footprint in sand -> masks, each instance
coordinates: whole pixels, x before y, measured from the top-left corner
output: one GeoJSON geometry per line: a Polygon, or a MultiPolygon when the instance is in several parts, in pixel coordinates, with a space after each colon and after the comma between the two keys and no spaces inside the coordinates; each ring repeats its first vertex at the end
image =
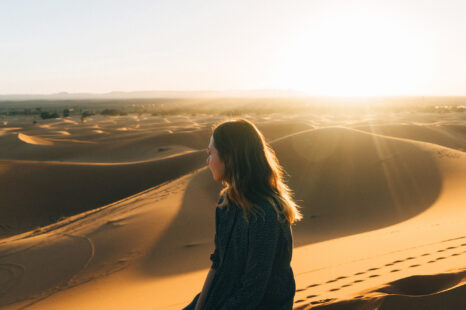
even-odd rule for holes
{"type": "Polygon", "coordinates": [[[327,299],[316,301],[311,302],[312,305],[327,303],[331,301],[335,300],[335,298],[329,298],[327,299]]]}
{"type": "Polygon", "coordinates": [[[442,241],[441,243],[444,243],[458,240],[465,239],[466,237],[466,236],[462,236],[460,237],[454,238],[442,241]]]}
{"type": "MultiPolygon", "coordinates": [[[[417,259],[417,257],[411,256],[401,260],[396,260],[392,262],[386,264],[382,267],[374,267],[370,268],[365,271],[361,271],[354,274],[354,276],[360,276],[372,271],[379,270],[384,267],[387,267],[407,261],[417,259]]],[[[327,290],[330,292],[335,292],[340,290],[351,286],[358,283],[366,281],[362,279],[358,279],[352,282],[339,286],[341,287],[334,288],[327,290]]],[[[443,249],[437,250],[436,253],[442,253],[449,250],[453,250],[461,247],[465,247],[466,243],[462,243],[461,245],[455,246],[450,246],[443,249]]],[[[334,298],[329,298],[331,299],[318,300],[310,302],[311,305],[316,305],[326,303],[330,301],[334,300],[334,298]]],[[[446,259],[448,257],[440,256],[441,257],[434,258],[428,261],[429,264],[434,263],[440,260],[446,259]]],[[[307,289],[321,285],[317,283],[309,285],[305,288],[295,290],[298,292],[304,291],[307,289]]],[[[336,282],[339,280],[348,278],[345,276],[341,276],[324,283],[328,284],[336,282]]],[[[466,251],[453,253],[447,256],[449,257],[458,256],[466,252],[466,251]]],[[[414,263],[407,268],[414,268],[419,267],[423,264],[414,263]]],[[[373,274],[369,275],[367,279],[379,277],[381,275],[373,274]]],[[[308,295],[305,299],[312,299],[318,297],[318,295],[308,295]]],[[[424,253],[418,257],[423,257],[431,256],[433,253],[424,253]]],[[[400,272],[400,269],[393,269],[389,271],[392,273],[400,272]]],[[[295,301],[295,303],[304,302],[304,298],[299,300],[295,301]]],[[[353,298],[359,299],[364,296],[357,296],[353,298]]]]}
{"type": "Polygon", "coordinates": [[[304,288],[298,289],[295,291],[298,292],[305,291],[305,290],[310,288],[319,286],[321,284],[311,284],[304,288]]]}
{"type": "Polygon", "coordinates": [[[315,305],[324,304],[333,300],[334,300],[334,298],[330,299],[330,298],[326,299],[314,301],[311,301],[311,305],[315,305]]]}
{"type": "Polygon", "coordinates": [[[344,276],[340,276],[340,277],[327,281],[326,283],[332,283],[342,279],[346,279],[348,277],[344,276]]]}

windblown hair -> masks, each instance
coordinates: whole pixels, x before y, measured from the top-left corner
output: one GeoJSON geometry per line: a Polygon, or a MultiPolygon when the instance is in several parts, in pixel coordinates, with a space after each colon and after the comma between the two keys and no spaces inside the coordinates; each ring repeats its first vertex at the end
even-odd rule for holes
{"type": "Polygon", "coordinates": [[[219,207],[227,206],[230,201],[242,207],[243,214],[246,219],[249,214],[256,215],[263,212],[259,204],[260,201],[268,201],[274,208],[279,220],[283,219],[291,224],[302,219],[299,207],[292,198],[292,192],[284,182],[283,177],[284,171],[277,158],[274,151],[266,141],[263,135],[252,122],[245,119],[235,119],[223,122],[213,127],[213,141],[220,158],[224,162],[225,170],[222,182],[225,186],[219,194],[224,198],[219,207]]]}

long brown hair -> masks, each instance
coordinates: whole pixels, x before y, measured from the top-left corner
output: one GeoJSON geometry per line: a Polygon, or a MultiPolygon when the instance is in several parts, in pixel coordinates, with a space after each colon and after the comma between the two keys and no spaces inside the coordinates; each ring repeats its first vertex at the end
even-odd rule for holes
{"type": "Polygon", "coordinates": [[[292,198],[292,192],[283,180],[284,171],[277,158],[274,151],[266,141],[263,135],[252,122],[245,119],[235,119],[222,122],[213,126],[213,134],[214,145],[218,152],[220,159],[225,163],[225,171],[222,182],[225,186],[220,194],[224,198],[218,207],[224,207],[230,201],[242,207],[245,218],[250,214],[264,213],[258,204],[261,201],[268,201],[274,208],[279,219],[281,214],[290,224],[300,220],[302,216],[298,209],[299,207],[292,198]]]}

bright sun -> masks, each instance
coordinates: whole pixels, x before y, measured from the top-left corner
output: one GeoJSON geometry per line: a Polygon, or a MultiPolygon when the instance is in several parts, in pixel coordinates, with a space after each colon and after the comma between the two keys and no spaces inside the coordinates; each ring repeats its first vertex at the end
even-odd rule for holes
{"type": "Polygon", "coordinates": [[[357,96],[377,96],[409,93],[428,83],[430,70],[429,64],[434,52],[421,30],[400,21],[371,13],[370,15],[359,12],[343,12],[339,15],[323,16],[318,20],[314,20],[303,26],[301,31],[292,35],[289,42],[282,55],[274,75],[275,81],[290,88],[303,90],[316,95],[357,96]]]}

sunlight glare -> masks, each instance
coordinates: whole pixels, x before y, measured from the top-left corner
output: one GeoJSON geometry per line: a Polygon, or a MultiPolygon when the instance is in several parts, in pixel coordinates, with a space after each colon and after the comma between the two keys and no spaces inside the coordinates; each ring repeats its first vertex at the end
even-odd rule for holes
{"type": "Polygon", "coordinates": [[[369,96],[404,93],[425,85],[429,80],[429,60],[433,55],[434,51],[427,41],[421,30],[414,27],[372,14],[342,12],[340,15],[326,16],[303,27],[301,31],[293,36],[282,57],[282,61],[278,66],[276,78],[291,88],[303,90],[315,95],[348,96],[369,96]]]}

